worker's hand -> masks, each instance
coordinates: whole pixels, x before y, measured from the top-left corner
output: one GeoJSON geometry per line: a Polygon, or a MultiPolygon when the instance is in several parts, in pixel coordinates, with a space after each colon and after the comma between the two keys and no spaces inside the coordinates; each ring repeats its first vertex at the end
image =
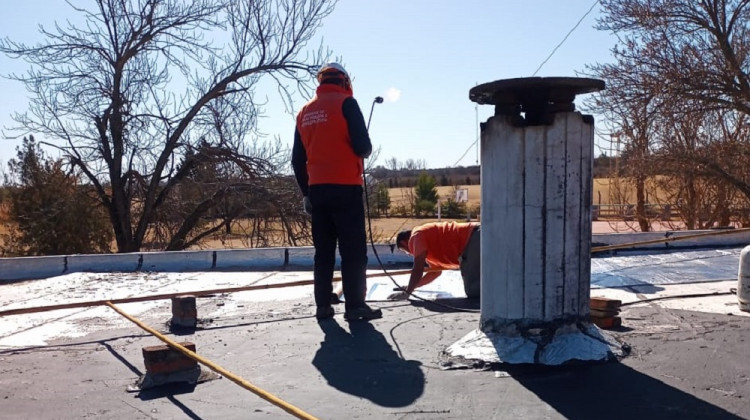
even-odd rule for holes
{"type": "Polygon", "coordinates": [[[393,293],[386,298],[389,300],[394,300],[392,301],[403,300],[407,300],[410,294],[405,291],[399,291],[394,293],[393,293]]]}
{"type": "Polygon", "coordinates": [[[308,196],[304,196],[303,199],[303,208],[305,213],[310,216],[312,215],[312,205],[310,200],[308,196]]]}

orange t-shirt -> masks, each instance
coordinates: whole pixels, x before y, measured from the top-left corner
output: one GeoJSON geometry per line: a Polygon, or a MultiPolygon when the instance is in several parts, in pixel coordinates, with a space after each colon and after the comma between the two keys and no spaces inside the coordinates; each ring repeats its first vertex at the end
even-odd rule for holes
{"type": "Polygon", "coordinates": [[[460,263],[459,259],[475,227],[479,225],[478,223],[434,222],[413,228],[408,245],[410,253],[416,256],[426,251],[426,261],[431,268],[450,269],[458,269],[460,263]]]}

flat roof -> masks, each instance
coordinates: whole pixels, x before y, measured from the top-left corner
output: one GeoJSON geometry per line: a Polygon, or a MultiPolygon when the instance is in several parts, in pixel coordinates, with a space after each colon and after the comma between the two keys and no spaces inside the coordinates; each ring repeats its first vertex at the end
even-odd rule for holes
{"type": "MultiPolygon", "coordinates": [[[[367,284],[373,306],[383,308],[384,318],[370,322],[345,323],[341,304],[333,320],[316,322],[311,285],[198,297],[199,329],[188,335],[171,335],[166,324],[171,317],[170,300],[120,304],[120,308],[175,340],[195,342],[197,353],[319,418],[516,419],[668,418],[735,419],[750,418],[750,314],[738,310],[737,297],[726,292],[736,285],[739,248],[679,251],[672,253],[620,253],[592,259],[592,295],[623,300],[623,326],[612,333],[631,347],[631,354],[618,362],[561,367],[519,366],[488,366],[447,370],[442,350],[478,327],[478,313],[454,312],[423,302],[385,302],[380,300],[393,286],[387,278],[371,278],[367,284]]],[[[170,387],[133,394],[125,391],[144,371],[141,349],[162,343],[107,307],[69,309],[3,317],[0,321],[0,398],[5,419],[44,419],[97,417],[122,419],[173,418],[292,418],[287,413],[224,378],[189,387],[170,387]]],[[[313,279],[310,270],[266,271],[76,273],[0,285],[0,310],[60,303],[252,285],[274,284],[313,279]]],[[[448,271],[422,291],[422,297],[477,310],[478,303],[463,299],[460,274],[448,271]]],[[[395,276],[397,283],[407,283],[408,275],[395,276]]]]}

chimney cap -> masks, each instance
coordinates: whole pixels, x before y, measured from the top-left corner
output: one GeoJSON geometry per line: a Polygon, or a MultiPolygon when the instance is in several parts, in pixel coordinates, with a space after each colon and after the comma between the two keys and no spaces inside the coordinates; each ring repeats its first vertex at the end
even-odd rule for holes
{"type": "Polygon", "coordinates": [[[525,125],[549,124],[553,119],[553,114],[559,112],[573,112],[575,108],[574,101],[576,95],[596,92],[605,89],[605,82],[598,79],[567,77],[531,77],[498,80],[476,86],[469,91],[470,100],[479,104],[490,104],[496,106],[495,115],[506,115],[517,116],[525,112],[525,125]]]}

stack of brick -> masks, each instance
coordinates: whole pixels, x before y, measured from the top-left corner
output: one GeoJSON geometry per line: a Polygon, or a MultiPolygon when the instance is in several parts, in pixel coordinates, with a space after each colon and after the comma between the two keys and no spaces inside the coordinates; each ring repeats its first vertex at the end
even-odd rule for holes
{"type": "Polygon", "coordinates": [[[600,297],[590,297],[590,321],[602,329],[609,329],[621,326],[621,319],[618,315],[620,311],[620,307],[622,303],[620,300],[611,299],[600,297]]]}
{"type": "MultiPolygon", "coordinates": [[[[166,345],[158,345],[156,346],[150,346],[142,348],[144,363],[147,374],[170,374],[182,371],[190,370],[198,367],[197,361],[166,345]]],[[[196,348],[195,344],[191,342],[183,342],[178,343],[189,350],[195,352],[196,348]]]]}
{"type": "MultiPolygon", "coordinates": [[[[141,391],[163,385],[174,383],[179,383],[193,385],[213,378],[204,377],[203,373],[197,361],[166,345],[143,347],[142,351],[146,370],[146,374],[141,376],[134,384],[128,387],[128,391],[132,392],[141,391]]],[[[188,342],[181,342],[180,345],[194,352],[196,348],[194,343],[188,342]]]]}

